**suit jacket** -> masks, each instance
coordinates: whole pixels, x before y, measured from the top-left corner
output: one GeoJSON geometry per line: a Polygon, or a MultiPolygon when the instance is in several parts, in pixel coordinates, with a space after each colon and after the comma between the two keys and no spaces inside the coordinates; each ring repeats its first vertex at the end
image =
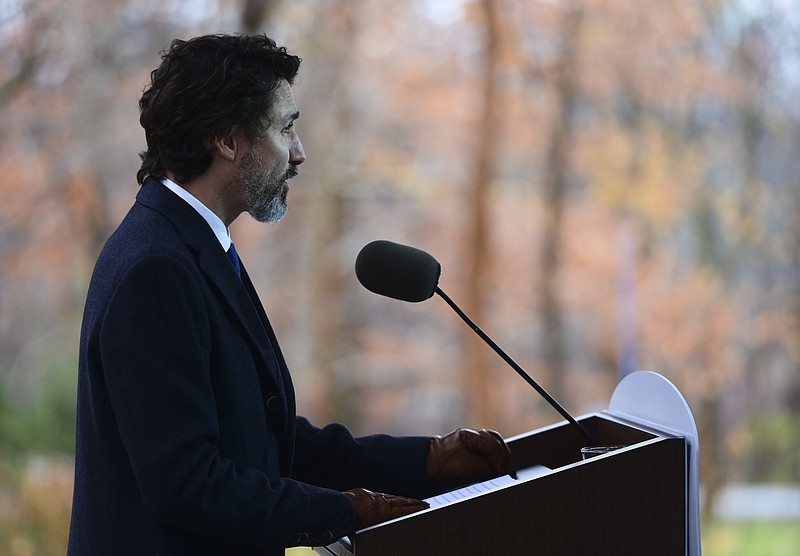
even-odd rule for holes
{"type": "Polygon", "coordinates": [[[353,531],[353,509],[340,491],[358,487],[416,497],[425,497],[424,467],[429,438],[377,435],[355,439],[342,424],[318,428],[296,414],[293,384],[274,333],[244,267],[241,281],[208,224],[189,205],[155,180],[145,181],[134,205],[105,246],[97,262],[88,291],[81,334],[78,392],[75,487],[68,553],[76,555],[174,554],[283,554],[284,546],[324,544],[353,531]]]}

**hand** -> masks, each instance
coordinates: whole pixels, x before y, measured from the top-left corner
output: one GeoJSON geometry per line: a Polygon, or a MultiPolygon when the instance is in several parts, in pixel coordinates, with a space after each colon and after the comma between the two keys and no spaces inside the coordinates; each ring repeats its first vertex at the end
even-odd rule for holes
{"type": "Polygon", "coordinates": [[[352,504],[356,517],[356,528],[360,529],[425,509],[429,507],[428,503],[421,500],[373,492],[362,488],[357,488],[343,493],[352,504]]]}
{"type": "Polygon", "coordinates": [[[468,484],[507,474],[517,478],[510,450],[497,431],[482,429],[478,431],[470,429],[458,429],[445,436],[437,436],[432,439],[427,457],[426,468],[428,481],[434,484],[445,485],[468,484]]]}

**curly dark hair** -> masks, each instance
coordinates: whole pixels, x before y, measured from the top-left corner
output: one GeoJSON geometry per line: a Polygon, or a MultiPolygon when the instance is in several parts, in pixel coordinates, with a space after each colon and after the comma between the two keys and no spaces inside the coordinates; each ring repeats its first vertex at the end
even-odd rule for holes
{"type": "Polygon", "coordinates": [[[273,92],[282,79],[292,85],[302,59],[288,53],[285,47],[277,47],[276,42],[265,35],[207,35],[187,40],[174,40],[169,49],[162,52],[162,61],[159,67],[151,72],[151,83],[144,91],[139,103],[141,124],[145,131],[148,149],[140,154],[142,163],[136,177],[140,185],[148,176],[165,177],[167,171],[172,172],[178,182],[187,182],[204,173],[211,165],[211,156],[206,145],[208,140],[235,127],[241,128],[250,140],[262,133],[272,106],[273,92]]]}

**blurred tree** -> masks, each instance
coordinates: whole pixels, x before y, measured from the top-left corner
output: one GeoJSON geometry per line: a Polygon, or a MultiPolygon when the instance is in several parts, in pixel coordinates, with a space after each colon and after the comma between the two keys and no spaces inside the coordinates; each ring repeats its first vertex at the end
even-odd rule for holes
{"type": "MultiPolygon", "coordinates": [[[[467,235],[470,239],[466,264],[466,310],[477,324],[486,321],[485,299],[490,283],[488,276],[493,264],[491,257],[491,228],[489,220],[494,165],[498,155],[498,142],[501,136],[500,130],[502,97],[500,73],[501,65],[501,31],[500,11],[497,0],[481,0],[480,5],[484,44],[482,53],[481,86],[482,91],[475,134],[477,138],[474,170],[468,195],[467,235]]],[[[494,404],[488,375],[490,366],[488,348],[469,329],[465,328],[464,358],[462,367],[465,371],[467,408],[467,422],[477,426],[492,422],[490,415],[494,404]]]]}
{"type": "Polygon", "coordinates": [[[352,421],[357,401],[349,399],[355,379],[349,366],[353,347],[345,293],[345,279],[350,277],[342,269],[342,242],[347,211],[347,190],[354,177],[351,173],[357,155],[353,135],[355,115],[353,92],[355,85],[348,72],[359,36],[359,1],[336,0],[319,7],[315,14],[316,40],[310,45],[309,58],[314,58],[303,86],[314,92],[310,100],[325,108],[316,112],[315,133],[308,136],[307,143],[319,159],[314,160],[316,181],[307,221],[311,234],[308,292],[311,324],[310,335],[310,368],[315,378],[312,404],[319,419],[323,422],[334,420],[352,421]]]}
{"type": "Polygon", "coordinates": [[[584,9],[581,0],[574,0],[565,5],[560,36],[560,47],[554,70],[555,103],[552,128],[545,163],[543,201],[544,206],[541,259],[541,277],[539,287],[541,302],[542,347],[545,366],[549,373],[552,395],[561,400],[565,399],[564,377],[567,371],[567,352],[564,325],[565,318],[561,298],[561,265],[563,221],[570,179],[570,153],[574,149],[575,119],[575,109],[579,94],[577,81],[583,13],[584,9]]]}
{"type": "Polygon", "coordinates": [[[267,21],[269,21],[276,7],[280,3],[276,0],[243,0],[243,5],[241,13],[240,22],[241,32],[248,34],[254,34],[262,32],[263,25],[267,21]]]}

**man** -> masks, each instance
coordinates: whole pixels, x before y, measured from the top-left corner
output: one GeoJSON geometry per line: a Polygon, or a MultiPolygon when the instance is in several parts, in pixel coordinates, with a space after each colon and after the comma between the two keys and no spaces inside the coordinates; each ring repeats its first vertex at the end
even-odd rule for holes
{"type": "Polygon", "coordinates": [[[393,437],[382,435],[354,438],[343,425],[333,424],[320,429],[296,414],[292,382],[276,338],[254,288],[231,243],[227,228],[244,211],[260,221],[276,221],[286,212],[287,182],[306,158],[294,124],[299,115],[291,87],[301,61],[266,37],[217,35],[173,42],[140,100],[140,118],[148,143],[137,178],[141,186],[135,204],[101,252],[88,292],[80,345],[75,489],[68,553],[78,555],[172,554],[282,554],[285,546],[326,544],[359,528],[426,508],[420,500],[453,481],[468,482],[513,471],[508,448],[496,432],[461,429],[443,437],[393,437]]]}

